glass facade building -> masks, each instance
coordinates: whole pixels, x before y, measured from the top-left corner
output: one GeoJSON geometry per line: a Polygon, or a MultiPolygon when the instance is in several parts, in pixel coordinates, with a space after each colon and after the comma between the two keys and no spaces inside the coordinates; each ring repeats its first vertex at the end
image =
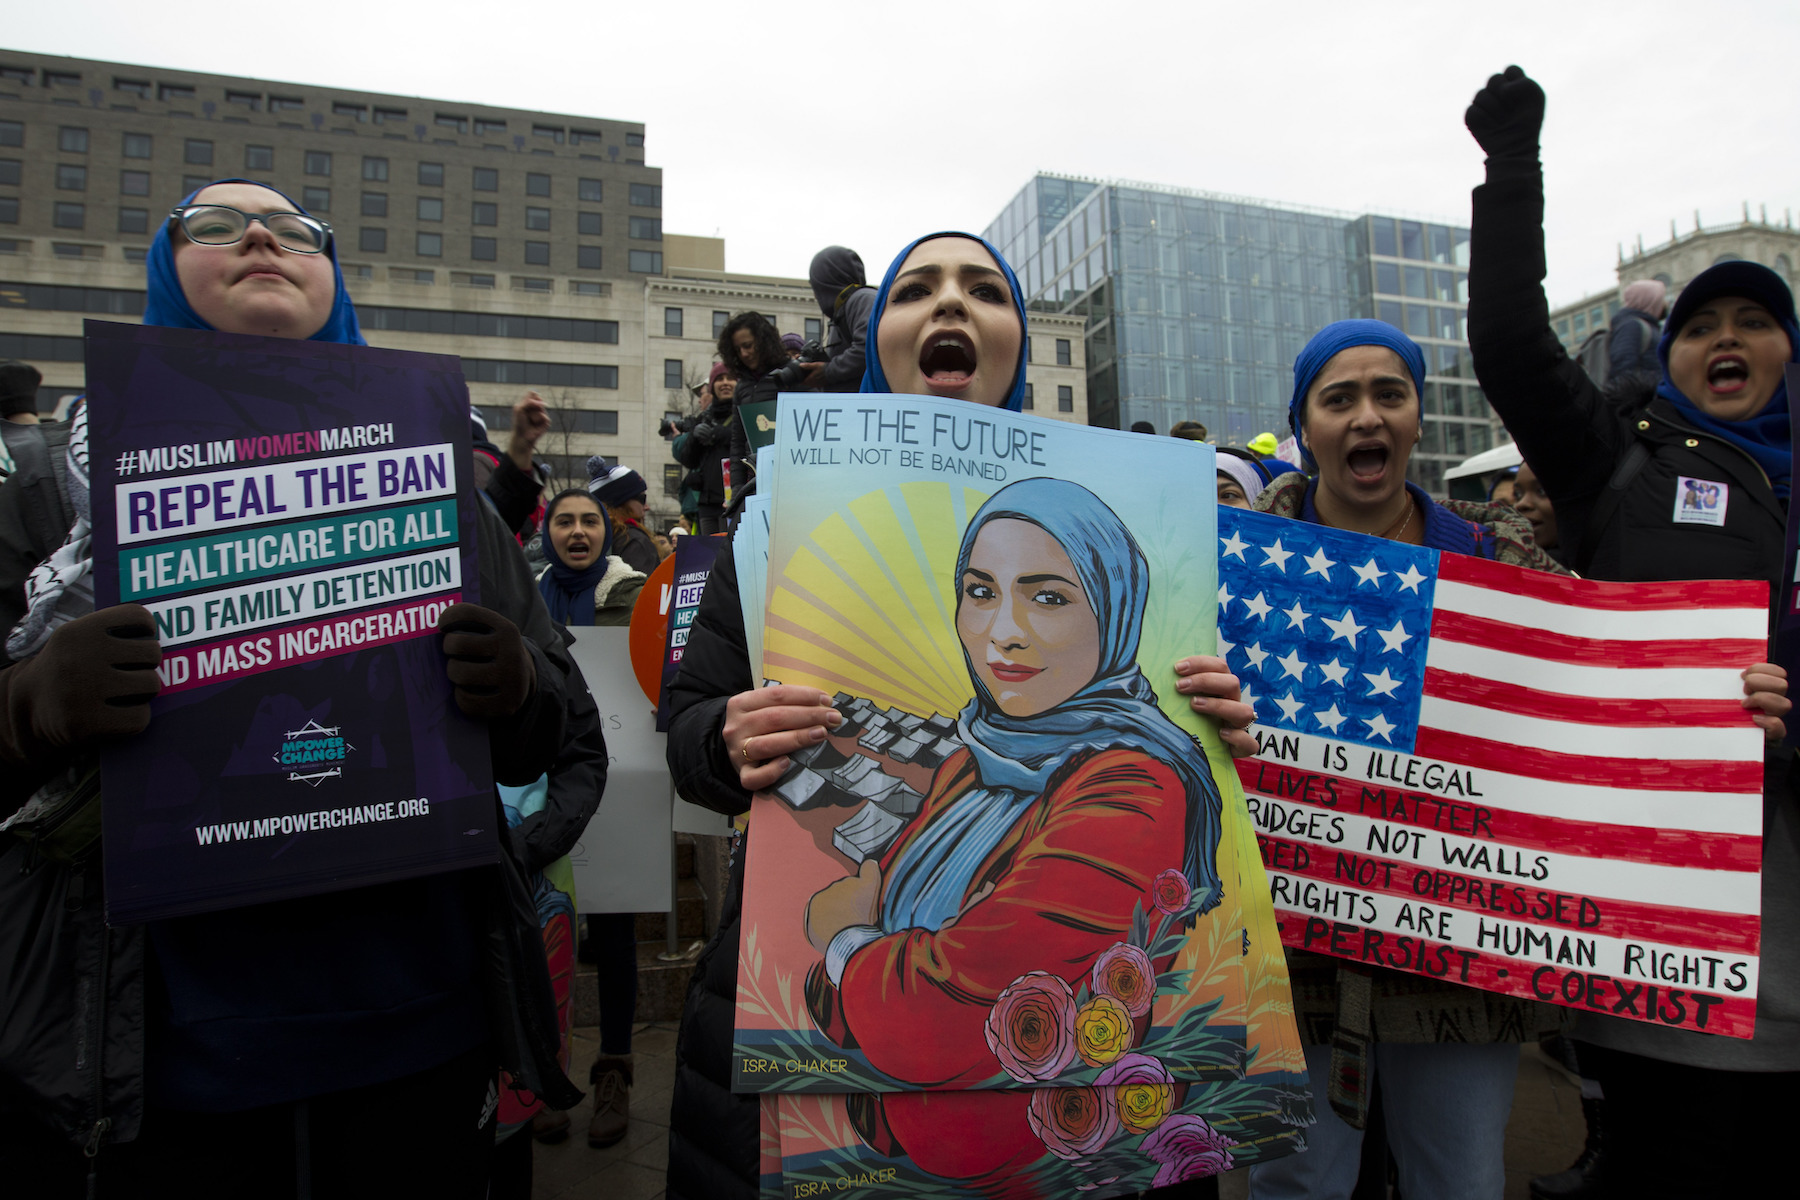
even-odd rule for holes
{"type": "Polygon", "coordinates": [[[1504,437],[1474,380],[1466,345],[1468,229],[1376,214],[1354,215],[1270,204],[1176,188],[1039,175],[1017,194],[984,233],[1016,268],[1031,307],[1085,317],[1090,422],[1120,429],[1145,420],[1164,433],[1176,420],[1199,420],[1220,445],[1243,445],[1261,431],[1285,437],[1294,358],[1314,332],[1331,321],[1351,317],[1380,318],[1406,331],[1424,348],[1428,364],[1423,439],[1413,458],[1413,478],[1427,489],[1441,494],[1443,470],[1504,437]]]}

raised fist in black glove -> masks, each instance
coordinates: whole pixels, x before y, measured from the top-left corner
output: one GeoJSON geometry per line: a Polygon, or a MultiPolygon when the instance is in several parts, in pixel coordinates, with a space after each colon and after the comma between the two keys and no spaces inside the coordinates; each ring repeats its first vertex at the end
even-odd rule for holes
{"type": "Polygon", "coordinates": [[[468,716],[487,721],[513,716],[525,703],[535,688],[535,666],[517,627],[505,617],[479,605],[461,603],[450,606],[441,616],[437,628],[444,635],[442,646],[458,706],[468,716]]]}
{"type": "Polygon", "coordinates": [[[1539,136],[1545,112],[1545,95],[1540,86],[1515,65],[1491,77],[1484,88],[1477,93],[1465,114],[1465,124],[1489,158],[1536,159],[1539,151],[1539,136]]]}
{"type": "Polygon", "coordinates": [[[153,616],[143,605],[127,604],[100,610],[59,627],[37,655],[0,672],[0,758],[40,770],[53,769],[74,753],[141,732],[150,720],[150,702],[162,686],[156,671],[162,656],[153,616]]]}

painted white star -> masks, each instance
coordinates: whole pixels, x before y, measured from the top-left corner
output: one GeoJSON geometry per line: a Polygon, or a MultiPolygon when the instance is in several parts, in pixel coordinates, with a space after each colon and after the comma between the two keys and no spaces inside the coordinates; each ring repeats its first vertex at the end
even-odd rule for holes
{"type": "Polygon", "coordinates": [[[1283,669],[1285,675],[1298,679],[1302,678],[1307,665],[1299,656],[1297,650],[1290,650],[1288,655],[1280,657],[1276,660],[1283,669]]]}
{"type": "Polygon", "coordinates": [[[1234,529],[1229,536],[1221,539],[1222,547],[1221,557],[1234,556],[1247,563],[1243,553],[1249,547],[1249,543],[1242,541],[1234,529]]]}
{"type": "Polygon", "coordinates": [[[1217,639],[1218,657],[1225,658],[1237,647],[1237,643],[1231,642],[1221,637],[1217,639]]]}
{"type": "Polygon", "coordinates": [[[1235,598],[1229,591],[1226,585],[1221,583],[1218,593],[1218,601],[1222,612],[1227,607],[1231,600],[1235,598]]]}
{"type": "Polygon", "coordinates": [[[1315,711],[1313,715],[1320,725],[1335,734],[1343,722],[1348,718],[1340,712],[1334,702],[1329,709],[1321,712],[1315,711]]]}
{"type": "Polygon", "coordinates": [[[1252,707],[1253,711],[1259,698],[1247,686],[1240,689],[1240,698],[1242,702],[1252,707]]]}
{"type": "Polygon", "coordinates": [[[1259,620],[1265,619],[1267,615],[1273,608],[1264,598],[1263,593],[1259,591],[1253,598],[1243,601],[1250,615],[1259,620]]]}
{"type": "Polygon", "coordinates": [[[1375,696],[1390,696],[1402,681],[1392,677],[1385,667],[1379,674],[1363,673],[1371,687],[1371,694],[1375,696]]]}
{"type": "Polygon", "coordinates": [[[1320,665],[1320,669],[1326,681],[1342,687],[1349,668],[1342,664],[1334,657],[1330,663],[1320,665]]]}
{"type": "Polygon", "coordinates": [[[1294,552],[1285,550],[1279,537],[1271,546],[1262,548],[1266,556],[1264,566],[1272,565],[1279,571],[1285,574],[1285,564],[1288,558],[1294,557],[1294,552]]]}
{"type": "Polygon", "coordinates": [[[1396,576],[1398,582],[1403,590],[1409,590],[1417,594],[1418,586],[1428,578],[1419,573],[1414,565],[1409,563],[1405,571],[1396,576]]]}
{"type": "Polygon", "coordinates": [[[1354,651],[1356,644],[1356,636],[1367,628],[1356,623],[1352,611],[1347,608],[1341,619],[1335,620],[1328,617],[1322,618],[1324,622],[1332,631],[1332,640],[1344,639],[1354,651]]]}
{"type": "Polygon", "coordinates": [[[1259,671],[1263,663],[1269,656],[1268,652],[1262,649],[1259,643],[1254,643],[1244,649],[1253,670],[1259,671]]]}
{"type": "Polygon", "coordinates": [[[1290,628],[1296,628],[1304,629],[1304,622],[1312,615],[1304,610],[1301,606],[1300,602],[1297,598],[1289,610],[1283,610],[1290,622],[1290,628]]]}
{"type": "Polygon", "coordinates": [[[1321,545],[1312,555],[1305,556],[1304,560],[1307,565],[1306,575],[1317,574],[1329,581],[1329,569],[1337,564],[1326,556],[1321,545]]]}
{"type": "Polygon", "coordinates": [[[1367,725],[1371,736],[1377,736],[1391,744],[1390,734],[1397,727],[1386,719],[1384,715],[1378,713],[1372,718],[1364,719],[1363,723],[1367,725]]]}
{"type": "Polygon", "coordinates": [[[1353,570],[1358,576],[1357,587],[1365,583],[1372,584],[1379,588],[1378,580],[1387,573],[1380,569],[1376,561],[1372,558],[1362,566],[1353,566],[1353,570]]]}
{"type": "Polygon", "coordinates": [[[1290,693],[1285,699],[1277,699],[1274,703],[1281,709],[1284,719],[1291,723],[1297,723],[1298,715],[1303,706],[1303,702],[1290,693]]]}
{"type": "Polygon", "coordinates": [[[1405,641],[1410,640],[1413,636],[1404,630],[1402,622],[1398,618],[1393,629],[1384,631],[1380,630],[1375,631],[1384,643],[1383,652],[1400,652],[1405,641]]]}

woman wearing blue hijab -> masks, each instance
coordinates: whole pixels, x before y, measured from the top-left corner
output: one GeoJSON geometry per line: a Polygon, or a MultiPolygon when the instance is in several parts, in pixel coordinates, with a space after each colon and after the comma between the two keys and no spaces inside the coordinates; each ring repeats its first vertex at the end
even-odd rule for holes
{"type": "MultiPolygon", "coordinates": [[[[179,1181],[196,1196],[293,1194],[297,1177],[334,1196],[406,1191],[476,1198],[486,1195],[499,1067],[559,1108],[581,1098],[560,1067],[555,1003],[524,868],[543,836],[526,827],[495,848],[501,865],[102,931],[98,854],[21,870],[28,843],[0,838],[0,911],[49,913],[40,942],[18,922],[0,923],[0,1010],[24,1039],[0,1037],[0,1074],[73,1144],[62,1152],[40,1135],[24,1154],[0,1147],[22,1193],[60,1196],[71,1179],[110,1194],[159,1194],[179,1181]],[[403,1122],[412,1155],[391,1154],[391,1126],[367,1118],[374,1111],[403,1122]],[[104,1073],[99,1054],[77,1055],[78,1045],[105,1045],[104,1073]]],[[[0,814],[59,801],[56,789],[89,768],[107,741],[144,730],[157,687],[155,625],[140,604],[93,611],[88,556],[85,406],[70,437],[69,486],[79,518],[67,544],[31,579],[31,608],[8,642],[15,664],[0,673],[0,814]]],[[[201,189],[174,210],[149,251],[146,323],[241,334],[362,344],[326,226],[265,185],[230,179],[201,189]]],[[[606,758],[592,706],[510,534],[487,504],[478,505],[479,605],[453,604],[438,625],[458,708],[487,724],[496,780],[523,785],[551,766],[588,773],[596,800],[606,758]]],[[[393,682],[354,674],[351,659],[319,662],[292,684],[294,700],[316,712],[344,687],[392,693],[393,682]]],[[[356,739],[390,763],[410,762],[409,706],[390,702],[369,717],[356,739]]],[[[188,740],[196,780],[235,770],[243,747],[208,743],[179,704],[156,718],[188,740]]]]}
{"type": "MultiPolygon", "coordinates": [[[[964,717],[991,779],[975,785],[975,750],[956,759],[968,765],[956,788],[992,786],[998,839],[1017,835],[1019,796],[1041,796],[1050,773],[1078,758],[1089,771],[1110,754],[1159,760],[1160,819],[1168,821],[1167,868],[1192,867],[1202,889],[1216,887],[1209,858],[1217,843],[1217,796],[1193,748],[1162,744],[1174,727],[1142,710],[1151,685],[1126,665],[1136,650],[1120,630],[1142,598],[1141,570],[1115,520],[1090,495],[1055,481],[1037,480],[1005,502],[996,495],[961,548],[964,556],[976,556],[982,530],[1035,531],[1072,561],[1067,572],[1104,603],[1110,635],[1090,621],[1092,664],[1047,711],[1068,700],[1093,721],[1096,755],[1083,754],[1074,737],[1057,747],[1009,709],[1011,689],[1031,690],[1032,664],[1001,665],[988,680],[969,653],[981,696],[964,717]],[[1049,515],[1045,505],[1065,505],[1069,513],[1049,515]]],[[[885,274],[866,333],[870,354],[862,389],[935,395],[1016,410],[1022,405],[1025,381],[1025,316],[1015,276],[993,248],[968,234],[938,233],[907,245],[885,274]]],[[[790,767],[789,754],[822,741],[842,720],[825,692],[791,685],[756,689],[748,658],[736,569],[729,547],[721,547],[670,693],[669,767],[683,797],[732,816],[748,810],[754,792],[773,786],[790,767]]],[[[742,846],[734,854],[734,880],[720,928],[696,965],[677,1047],[677,1079],[670,1126],[669,1197],[754,1199],[757,1195],[757,1100],[732,1093],[729,1054],[736,991],[742,846]]],[[[1238,685],[1218,658],[1194,656],[1175,664],[1174,690],[1221,724],[1221,737],[1235,753],[1255,753],[1250,707],[1238,700],[1238,685]]],[[[909,868],[893,891],[891,921],[937,921],[963,889],[931,883],[909,868]]],[[[882,890],[871,861],[868,874],[841,881],[843,907],[873,911],[882,890]]],[[[975,865],[952,860],[946,837],[939,840],[947,870],[974,872],[975,865]]],[[[1030,1135],[1022,1110],[1005,1131],[1030,1135]]],[[[919,847],[919,863],[941,851],[919,847]]],[[[965,649],[977,643],[965,630],[965,649]]]]}
{"type": "MultiPolygon", "coordinates": [[[[1793,445],[1786,372],[1800,357],[1800,329],[1788,280],[1755,262],[1731,259],[1702,270],[1679,289],[1656,351],[1661,372],[1653,387],[1597,388],[1565,352],[1546,319],[1543,168],[1538,151],[1547,98],[1516,65],[1490,78],[1466,111],[1465,124],[1486,153],[1485,182],[1473,190],[1468,336],[1478,379],[1555,506],[1560,544],[1575,570],[1592,578],[1629,581],[1708,579],[1764,580],[1770,584],[1771,630],[1777,633],[1791,586],[1786,567],[1793,445]]],[[[1754,1139],[1728,1155],[1714,1151],[1738,1130],[1792,1114],[1800,1078],[1800,825],[1791,748],[1785,747],[1788,678],[1782,666],[1755,661],[1744,668],[1741,706],[1764,735],[1760,969],[1754,1038],[1745,1040],[1582,1012],[1574,1030],[1580,1066],[1603,1085],[1606,1109],[1604,1154],[1583,1155],[1583,1169],[1544,1183],[1563,1195],[1600,1187],[1589,1174],[1603,1168],[1605,1191],[1622,1195],[1734,1195],[1759,1191],[1787,1165],[1781,1139],[1754,1139]],[[1670,1139],[1660,1098],[1678,1092],[1692,1099],[1680,1138],[1670,1139]]],[[[1772,657],[1792,662],[1793,648],[1773,639],[1772,657]]],[[[1741,152],[1725,137],[1714,152],[1731,158],[1741,152]]],[[[1651,376],[1632,371],[1626,384],[1651,376]]]]}

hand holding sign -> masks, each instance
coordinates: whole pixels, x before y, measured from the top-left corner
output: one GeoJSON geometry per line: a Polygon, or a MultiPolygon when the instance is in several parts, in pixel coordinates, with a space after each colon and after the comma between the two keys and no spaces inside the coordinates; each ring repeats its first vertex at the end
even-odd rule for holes
{"type": "Polygon", "coordinates": [[[67,757],[71,752],[142,732],[150,718],[150,701],[161,688],[155,670],[162,658],[151,614],[142,605],[110,607],[65,624],[52,635],[40,653],[0,674],[0,758],[40,770],[67,757]]]}
{"type": "Polygon", "coordinates": [[[443,651],[458,707],[468,716],[485,720],[503,719],[516,713],[526,702],[535,687],[535,668],[517,627],[502,615],[475,604],[459,603],[448,608],[439,619],[438,630],[444,634],[443,651]]]}

